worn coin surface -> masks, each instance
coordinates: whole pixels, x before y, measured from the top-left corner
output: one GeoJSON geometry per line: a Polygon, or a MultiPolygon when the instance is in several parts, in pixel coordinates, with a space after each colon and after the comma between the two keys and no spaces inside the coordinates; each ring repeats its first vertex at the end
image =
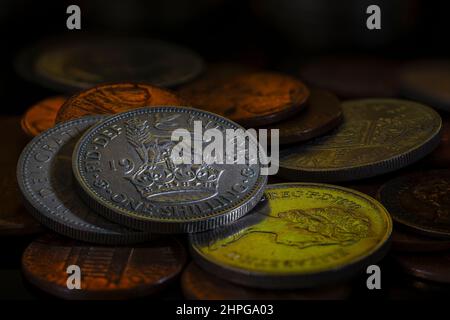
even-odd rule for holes
{"type": "MultiPolygon", "coordinates": [[[[31,243],[24,252],[22,258],[22,270],[27,280],[42,290],[48,293],[64,299],[128,299],[142,297],[155,293],[163,289],[179,275],[186,261],[186,253],[183,247],[176,239],[169,237],[155,239],[142,245],[128,246],[107,246],[93,245],[49,234],[41,237],[31,243]],[[68,270],[69,266],[79,266],[81,276],[81,289],[70,290],[67,286],[68,280],[68,270]]],[[[69,269],[71,274],[74,274],[74,269],[69,269]]]]}
{"type": "Polygon", "coordinates": [[[62,96],[53,96],[40,101],[28,109],[22,118],[21,123],[22,130],[28,135],[32,137],[37,136],[37,135],[54,126],[57,113],[60,108],[64,103],[66,101],[66,97],[62,96]]]}
{"type": "Polygon", "coordinates": [[[144,84],[132,83],[118,83],[112,84],[100,85],[86,90],[74,95],[62,106],[57,115],[56,122],[66,121],[78,118],[83,116],[97,114],[114,114],[148,106],[175,105],[183,105],[182,100],[170,91],[153,86],[144,84]]]}
{"type": "Polygon", "coordinates": [[[245,74],[239,74],[226,80],[220,77],[216,81],[212,80],[209,85],[205,85],[203,82],[195,83],[184,88],[179,92],[182,97],[186,99],[188,103],[197,108],[203,109],[221,115],[248,127],[264,125],[276,122],[284,119],[294,114],[302,109],[307,101],[309,96],[309,90],[302,82],[292,77],[282,74],[267,72],[250,72],[245,74]]]}
{"type": "Polygon", "coordinates": [[[291,118],[268,126],[264,126],[264,128],[271,129],[279,129],[279,144],[288,144],[308,140],[321,135],[331,130],[336,127],[341,123],[343,118],[342,113],[342,109],[340,105],[340,101],[331,92],[315,89],[311,91],[306,108],[291,118]]]}
{"type": "Polygon", "coordinates": [[[375,200],[359,192],[332,185],[303,183],[288,183],[282,184],[268,185],[265,192],[266,201],[262,201],[252,212],[231,225],[215,230],[190,235],[191,250],[196,261],[206,270],[235,283],[254,287],[276,289],[312,287],[337,282],[355,275],[367,265],[380,260],[387,250],[392,227],[391,218],[385,209],[375,200]]]}
{"type": "Polygon", "coordinates": [[[98,215],[81,200],[76,191],[74,185],[71,165],[72,153],[75,145],[83,132],[104,118],[100,116],[91,116],[63,123],[34,138],[25,148],[22,153],[17,165],[17,180],[25,200],[25,204],[33,216],[44,225],[57,232],[72,238],[92,242],[110,244],[120,244],[137,242],[150,239],[150,234],[144,232],[131,230],[113,223],[98,215]]]}
{"type": "MultiPolygon", "coordinates": [[[[261,166],[257,158],[254,164],[247,161],[243,164],[237,163],[238,157],[225,155],[227,163],[208,163],[202,160],[202,150],[209,145],[194,133],[194,127],[203,131],[214,128],[225,136],[225,130],[243,129],[229,120],[214,114],[195,109],[180,107],[155,107],[135,110],[113,116],[86,132],[80,140],[74,151],[73,166],[74,173],[86,201],[100,213],[110,219],[133,228],[161,233],[196,232],[213,228],[228,223],[241,217],[254,207],[261,197],[268,177],[261,174],[261,166]],[[185,152],[192,155],[190,163],[175,164],[172,154],[172,149],[179,144],[171,140],[172,132],[176,129],[184,129],[188,137],[180,143],[187,145],[187,139],[191,139],[199,148],[193,150],[190,145],[185,152]]],[[[251,137],[250,143],[240,149],[239,154],[248,155],[246,150],[257,148],[257,142],[251,137]]]]}
{"type": "Polygon", "coordinates": [[[450,250],[450,240],[438,239],[418,234],[395,226],[393,233],[392,238],[392,246],[393,250],[405,252],[426,252],[441,251],[450,250]]]}
{"type": "Polygon", "coordinates": [[[401,73],[400,78],[401,91],[403,95],[411,99],[428,104],[433,107],[441,109],[445,111],[450,111],[450,61],[429,60],[411,62],[404,66],[401,73]]]}
{"type": "Polygon", "coordinates": [[[385,184],[379,191],[379,198],[389,211],[395,221],[416,231],[427,235],[450,238],[450,170],[436,170],[434,171],[425,171],[402,176],[392,180],[385,184]]]}
{"type": "Polygon", "coordinates": [[[348,100],[342,104],[344,119],[342,125],[328,135],[314,139],[304,144],[286,149],[280,152],[280,168],[279,175],[287,179],[302,181],[347,181],[371,177],[396,170],[406,166],[420,159],[432,151],[439,143],[442,124],[440,116],[432,109],[424,105],[404,100],[385,99],[348,100]]]}
{"type": "Polygon", "coordinates": [[[202,72],[203,66],[203,61],[198,55],[186,48],[152,39],[124,38],[83,37],[85,38],[62,38],[49,40],[23,51],[16,61],[16,66],[20,74],[31,80],[54,89],[70,92],[88,88],[103,83],[120,82],[145,82],[156,86],[171,87],[190,81],[202,72]]]}
{"type": "Polygon", "coordinates": [[[183,273],[181,279],[181,284],[184,296],[188,299],[195,300],[340,300],[348,298],[351,293],[351,287],[346,284],[325,287],[296,290],[270,290],[258,289],[237,285],[213,275],[203,270],[194,263],[190,263],[183,273]]]}
{"type": "Polygon", "coordinates": [[[447,250],[446,252],[433,253],[429,254],[396,254],[394,257],[396,262],[403,271],[409,274],[419,278],[442,283],[450,283],[450,275],[449,271],[450,267],[450,254],[447,250]]]}

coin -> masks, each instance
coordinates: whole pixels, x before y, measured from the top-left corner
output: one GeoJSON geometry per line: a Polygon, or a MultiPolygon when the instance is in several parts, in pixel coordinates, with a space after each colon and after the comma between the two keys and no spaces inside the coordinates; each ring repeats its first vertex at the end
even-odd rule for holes
{"type": "Polygon", "coordinates": [[[40,135],[36,137],[25,147],[17,164],[17,180],[25,200],[25,204],[33,216],[44,225],[53,230],[69,237],[85,241],[108,244],[124,244],[142,241],[150,239],[150,234],[143,232],[131,230],[113,223],[96,214],[86,205],[81,200],[75,190],[72,175],[71,164],[72,154],[75,144],[83,132],[104,117],[98,116],[91,116],[62,123],[40,135]]]}
{"type": "Polygon", "coordinates": [[[54,96],[45,99],[38,102],[27,110],[23,117],[21,121],[21,126],[23,131],[28,135],[33,137],[54,126],[57,112],[66,100],[65,96],[54,96]]]}
{"type": "Polygon", "coordinates": [[[331,93],[321,90],[316,89],[311,91],[307,106],[304,110],[289,119],[264,127],[268,129],[279,129],[279,144],[288,144],[308,140],[321,135],[331,130],[339,125],[342,121],[342,111],[339,100],[331,93]]]}
{"type": "Polygon", "coordinates": [[[22,268],[25,278],[40,289],[48,293],[64,299],[126,299],[142,297],[153,294],[163,289],[175,279],[181,272],[186,261],[186,254],[182,245],[175,238],[161,238],[152,240],[144,245],[111,247],[107,246],[96,246],[52,235],[45,235],[32,242],[25,251],[22,258],[22,268]],[[80,283],[81,289],[70,290],[67,285],[70,281],[69,276],[75,272],[67,273],[70,266],[79,267],[81,278],[80,283]]]}
{"type": "Polygon", "coordinates": [[[183,293],[187,299],[194,300],[294,300],[340,300],[347,299],[350,295],[351,291],[351,287],[345,284],[333,286],[309,289],[295,290],[272,290],[256,289],[237,285],[219,278],[201,269],[194,263],[190,263],[183,273],[181,279],[181,284],[183,293]]]}
{"type": "Polygon", "coordinates": [[[280,166],[279,175],[287,179],[296,179],[302,181],[348,181],[371,177],[393,171],[406,166],[420,159],[429,153],[439,144],[442,122],[440,117],[435,111],[428,107],[417,103],[403,100],[385,99],[348,100],[342,104],[344,119],[343,124],[326,136],[314,139],[304,144],[286,149],[280,152],[280,166]]]}
{"type": "Polygon", "coordinates": [[[202,72],[203,66],[203,61],[198,55],[186,48],[156,40],[140,38],[129,38],[80,37],[76,38],[63,38],[48,40],[31,48],[26,49],[20,54],[16,62],[16,67],[21,75],[39,84],[46,85],[52,89],[70,92],[88,88],[101,83],[122,82],[144,82],[163,87],[172,87],[190,81],[202,72]]]}
{"type": "Polygon", "coordinates": [[[433,238],[413,233],[413,232],[396,227],[393,232],[392,239],[392,248],[397,251],[408,252],[426,252],[441,251],[450,250],[450,241],[433,238]]]}
{"type": "MultiPolygon", "coordinates": [[[[261,167],[259,163],[238,164],[235,158],[228,158],[227,163],[206,163],[201,159],[194,164],[175,164],[171,155],[173,148],[179,144],[171,140],[172,132],[176,129],[184,129],[195,141],[194,125],[204,131],[209,128],[214,128],[225,136],[225,130],[243,129],[231,121],[214,114],[195,109],[180,107],[157,107],[139,109],[110,117],[84,134],[74,150],[73,170],[82,194],[90,206],[109,219],[132,228],[160,233],[195,232],[213,228],[240,218],[254,207],[261,197],[268,177],[261,174],[261,167]]],[[[247,148],[257,148],[257,142],[252,137],[247,148]]],[[[197,139],[202,149],[207,143],[197,139]]],[[[187,152],[192,153],[190,146],[187,152]]]]}
{"type": "Polygon", "coordinates": [[[56,117],[57,123],[74,119],[87,115],[100,114],[114,114],[138,108],[150,106],[171,105],[183,105],[182,100],[173,93],[167,90],[144,84],[128,83],[118,83],[112,84],[100,85],[86,90],[72,96],[60,109],[56,117]]]}
{"type": "Polygon", "coordinates": [[[427,235],[450,238],[450,170],[435,170],[415,173],[399,177],[388,182],[379,190],[379,198],[389,211],[395,221],[416,231],[427,235]]]}
{"type": "Polygon", "coordinates": [[[0,218],[0,236],[9,236],[35,234],[43,230],[39,223],[28,213],[23,205],[15,173],[16,166],[21,150],[26,144],[28,138],[22,131],[20,127],[20,118],[13,116],[4,116],[0,118],[0,143],[4,151],[0,159],[0,218]]]}
{"type": "Polygon", "coordinates": [[[268,72],[251,72],[244,74],[240,74],[225,80],[220,76],[216,82],[213,78],[207,85],[203,82],[199,83],[195,83],[180,90],[179,94],[193,106],[221,115],[248,127],[265,125],[282,120],[294,114],[302,109],[309,97],[309,90],[303,83],[296,79],[286,75],[268,72]]]}
{"type": "Polygon", "coordinates": [[[422,279],[443,283],[450,283],[450,274],[448,271],[450,268],[450,254],[448,251],[443,253],[421,254],[396,254],[394,258],[399,267],[406,273],[422,279]]]}
{"type": "Polygon", "coordinates": [[[381,259],[387,250],[392,227],[391,218],[385,209],[375,200],[359,192],[333,185],[303,183],[288,183],[282,184],[268,185],[265,192],[266,201],[261,202],[252,212],[229,226],[203,233],[190,234],[191,251],[196,262],[205,269],[226,280],[242,285],[261,288],[274,289],[302,288],[326,285],[346,279],[357,274],[366,266],[381,259]]]}
{"type": "Polygon", "coordinates": [[[450,168],[450,119],[446,116],[442,118],[443,123],[441,139],[440,143],[437,148],[424,159],[426,163],[430,165],[433,168],[450,168]]]}
{"type": "Polygon", "coordinates": [[[404,96],[414,100],[426,103],[433,107],[441,109],[445,111],[450,111],[450,61],[434,60],[413,61],[403,67],[400,77],[401,91],[404,96]]]}
{"type": "Polygon", "coordinates": [[[398,65],[394,61],[382,60],[378,58],[364,57],[324,57],[312,61],[302,66],[300,72],[301,78],[305,80],[309,85],[329,90],[337,95],[341,98],[352,99],[359,98],[382,97],[392,97],[398,94],[398,85],[397,81],[398,65]]]}

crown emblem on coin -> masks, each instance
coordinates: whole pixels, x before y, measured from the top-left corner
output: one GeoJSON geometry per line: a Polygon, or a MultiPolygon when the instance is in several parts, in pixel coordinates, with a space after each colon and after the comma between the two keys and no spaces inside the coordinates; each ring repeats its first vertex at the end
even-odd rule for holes
{"type": "Polygon", "coordinates": [[[128,143],[135,149],[142,161],[142,165],[127,178],[136,188],[143,198],[154,201],[163,202],[170,202],[175,201],[178,203],[204,200],[214,196],[218,193],[218,184],[223,171],[215,168],[207,164],[185,164],[175,165],[171,158],[171,152],[174,145],[172,141],[159,142],[152,134],[148,122],[144,120],[132,119],[126,123],[126,134],[128,143]]]}

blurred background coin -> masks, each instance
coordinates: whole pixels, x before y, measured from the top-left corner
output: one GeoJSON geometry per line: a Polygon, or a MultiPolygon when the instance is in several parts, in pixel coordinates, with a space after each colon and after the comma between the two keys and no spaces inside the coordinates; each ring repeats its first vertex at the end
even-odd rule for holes
{"type": "Polygon", "coordinates": [[[450,284],[450,273],[448,272],[450,268],[450,253],[447,251],[444,252],[423,254],[411,253],[399,253],[395,254],[395,260],[400,269],[406,273],[419,278],[429,280],[435,282],[450,284]]]}
{"type": "Polygon", "coordinates": [[[34,105],[28,109],[22,118],[21,122],[21,126],[25,133],[31,137],[37,136],[37,135],[54,126],[57,113],[63,104],[66,100],[66,97],[62,96],[54,96],[42,100],[38,102],[34,105]]]}
{"type": "Polygon", "coordinates": [[[450,240],[440,239],[430,237],[420,234],[415,233],[409,230],[405,230],[399,226],[395,225],[392,237],[392,249],[397,251],[406,252],[429,252],[450,250],[450,240]]]}
{"type": "Polygon", "coordinates": [[[432,168],[450,168],[450,119],[448,115],[443,115],[442,118],[443,123],[441,139],[440,143],[436,149],[427,156],[423,161],[432,168]]]}

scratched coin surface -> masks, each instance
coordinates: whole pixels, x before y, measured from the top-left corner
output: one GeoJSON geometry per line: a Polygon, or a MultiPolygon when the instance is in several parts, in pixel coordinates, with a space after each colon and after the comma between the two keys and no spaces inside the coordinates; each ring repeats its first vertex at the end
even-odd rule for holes
{"type": "Polygon", "coordinates": [[[394,259],[401,269],[406,273],[419,278],[442,283],[450,284],[450,273],[448,272],[450,268],[450,253],[447,251],[443,252],[426,254],[413,254],[409,253],[395,254],[394,259]]]}
{"type": "Polygon", "coordinates": [[[9,236],[35,234],[43,230],[39,223],[28,213],[23,204],[15,172],[17,164],[21,151],[29,139],[21,129],[20,122],[20,118],[15,116],[4,116],[0,118],[0,143],[3,149],[2,155],[0,158],[0,222],[0,236],[9,236]]]}
{"type": "Polygon", "coordinates": [[[144,84],[130,83],[116,83],[96,86],[76,94],[69,99],[60,109],[56,117],[56,123],[66,121],[78,118],[83,116],[97,114],[114,114],[148,106],[175,105],[183,105],[182,100],[170,91],[153,86],[144,84]]]}
{"type": "Polygon", "coordinates": [[[336,186],[322,184],[300,183],[288,183],[282,184],[268,185],[265,192],[266,201],[262,201],[252,212],[231,225],[215,230],[190,235],[191,250],[197,263],[206,270],[224,279],[238,284],[262,288],[279,289],[311,287],[330,284],[358,274],[364,267],[381,259],[387,250],[392,228],[391,218],[385,209],[375,200],[359,192],[336,186]]]}
{"type": "Polygon", "coordinates": [[[57,113],[66,100],[66,97],[62,96],[54,96],[42,100],[38,102],[34,105],[28,109],[22,118],[21,123],[22,130],[28,135],[32,137],[36,136],[54,126],[57,113]]]}
{"type": "Polygon", "coordinates": [[[250,288],[231,283],[213,275],[203,270],[194,263],[190,263],[183,273],[181,279],[181,285],[185,298],[192,300],[338,300],[347,299],[351,293],[351,287],[346,284],[307,289],[293,290],[269,290],[250,288]]]}
{"type": "Polygon", "coordinates": [[[284,119],[298,112],[304,107],[309,95],[309,90],[302,82],[290,76],[268,72],[251,72],[225,78],[219,76],[217,80],[212,79],[206,84],[202,81],[187,86],[178,92],[190,104],[195,107],[221,115],[248,127],[264,125],[276,122],[284,119]]]}
{"type": "MultiPolygon", "coordinates": [[[[194,134],[194,126],[203,131],[214,128],[225,137],[225,130],[243,128],[228,120],[214,114],[195,109],[180,107],[156,107],[135,110],[113,116],[86,132],[76,146],[73,159],[73,170],[83,195],[87,202],[101,214],[112,220],[135,229],[145,230],[162,233],[196,232],[213,228],[228,223],[241,217],[253,208],[261,197],[268,177],[261,174],[261,167],[258,160],[238,163],[239,158],[248,155],[247,150],[257,148],[257,142],[252,137],[249,144],[239,146],[241,157],[224,155],[227,163],[208,163],[202,160],[202,151],[210,144],[194,134]],[[172,132],[176,129],[184,129],[188,136],[199,148],[193,150],[189,145],[185,154],[191,154],[191,159],[188,163],[176,164],[172,156],[172,149],[179,144],[171,140],[172,132]]],[[[187,146],[185,138],[181,144],[187,146]]]]}
{"type": "Polygon", "coordinates": [[[152,39],[125,37],[84,37],[70,38],[72,37],[47,40],[23,51],[16,60],[16,68],[21,75],[31,80],[56,90],[72,92],[91,87],[98,84],[122,81],[129,82],[144,82],[163,87],[172,87],[190,81],[202,72],[203,66],[203,61],[197,54],[186,48],[169,43],[152,39]]]}
{"type": "Polygon", "coordinates": [[[394,179],[385,184],[379,191],[379,198],[389,211],[395,221],[416,231],[427,235],[450,238],[450,170],[436,170],[434,171],[426,171],[405,175],[394,179]]]}
{"type": "Polygon", "coordinates": [[[142,241],[150,239],[150,234],[144,232],[131,230],[111,222],[98,215],[81,200],[76,191],[72,176],[72,153],[75,145],[83,132],[104,118],[100,116],[91,116],[63,123],[34,138],[25,148],[22,153],[17,165],[17,180],[25,200],[25,204],[31,214],[44,225],[57,232],[75,239],[97,243],[114,244],[124,244],[142,241]]]}
{"type": "Polygon", "coordinates": [[[280,168],[279,175],[286,179],[302,181],[320,181],[325,182],[354,180],[376,176],[402,168],[422,158],[433,150],[439,143],[442,124],[441,117],[432,109],[424,105],[406,100],[384,99],[349,100],[342,104],[344,119],[342,125],[325,136],[314,139],[304,144],[286,149],[280,152],[280,168]]]}
{"type": "Polygon", "coordinates": [[[313,89],[308,100],[307,106],[297,114],[289,119],[264,127],[268,129],[279,129],[279,144],[288,144],[308,140],[321,135],[331,130],[341,124],[343,117],[339,99],[331,93],[323,90],[313,89]]]}
{"type": "MultiPolygon", "coordinates": [[[[65,299],[128,299],[144,297],[161,291],[179,275],[186,261],[186,253],[183,247],[176,239],[169,237],[155,239],[145,244],[132,246],[106,246],[94,245],[65,238],[52,234],[48,234],[37,239],[28,246],[22,257],[22,268],[25,278],[40,289],[55,296],[65,299]],[[68,271],[69,266],[79,266],[81,276],[81,289],[67,289],[68,271]]],[[[69,269],[71,274],[75,274],[73,269],[69,269]]],[[[71,284],[76,284],[74,280],[71,284]]]]}

